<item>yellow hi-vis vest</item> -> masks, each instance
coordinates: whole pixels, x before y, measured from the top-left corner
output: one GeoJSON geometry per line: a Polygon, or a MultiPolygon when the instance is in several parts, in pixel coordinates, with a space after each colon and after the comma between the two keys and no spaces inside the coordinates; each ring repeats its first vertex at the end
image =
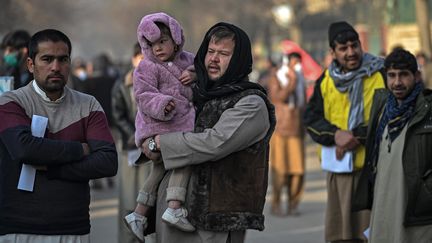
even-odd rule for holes
{"type": "MultiPolygon", "coordinates": [[[[320,87],[323,99],[324,115],[327,120],[331,123],[344,130],[348,130],[348,121],[350,108],[351,104],[348,92],[342,93],[337,90],[333,80],[330,76],[328,70],[326,70],[325,75],[321,83],[320,87]]],[[[368,124],[374,93],[376,89],[383,88],[385,87],[385,82],[380,72],[376,72],[370,77],[363,79],[363,96],[364,108],[363,112],[364,122],[368,124]]],[[[365,158],[365,147],[362,145],[356,149],[355,153],[354,169],[359,169],[363,167],[365,158]]]]}

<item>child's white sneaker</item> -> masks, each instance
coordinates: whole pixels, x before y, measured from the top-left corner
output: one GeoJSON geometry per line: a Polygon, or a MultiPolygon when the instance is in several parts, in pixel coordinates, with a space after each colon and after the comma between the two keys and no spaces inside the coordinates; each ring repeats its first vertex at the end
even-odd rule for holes
{"type": "Polygon", "coordinates": [[[139,242],[144,243],[145,243],[144,232],[144,231],[147,227],[147,219],[146,217],[141,215],[134,212],[133,212],[125,216],[123,220],[126,226],[133,235],[137,238],[139,242]]]}
{"type": "Polygon", "coordinates": [[[166,209],[162,216],[162,221],[183,231],[190,232],[191,232],[195,231],[195,227],[189,222],[187,218],[186,218],[188,214],[186,209],[182,207],[177,209],[168,208],[166,209]]]}

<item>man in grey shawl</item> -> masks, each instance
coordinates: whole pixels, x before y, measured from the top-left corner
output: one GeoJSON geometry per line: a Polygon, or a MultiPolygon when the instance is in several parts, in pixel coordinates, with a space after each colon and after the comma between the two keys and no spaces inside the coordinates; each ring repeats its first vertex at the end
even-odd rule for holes
{"type": "Polygon", "coordinates": [[[314,141],[333,150],[337,159],[341,159],[349,152],[352,156],[352,171],[327,171],[327,186],[328,194],[325,225],[325,242],[366,242],[363,232],[367,227],[369,222],[369,211],[351,212],[351,200],[353,192],[358,182],[360,171],[364,164],[365,152],[364,145],[373,95],[376,89],[385,87],[384,75],[382,74],[383,60],[368,53],[363,53],[358,34],[352,26],[345,21],[331,23],[328,34],[330,50],[333,60],[329,67],[316,82],[313,95],[307,106],[304,119],[307,130],[314,141]]]}

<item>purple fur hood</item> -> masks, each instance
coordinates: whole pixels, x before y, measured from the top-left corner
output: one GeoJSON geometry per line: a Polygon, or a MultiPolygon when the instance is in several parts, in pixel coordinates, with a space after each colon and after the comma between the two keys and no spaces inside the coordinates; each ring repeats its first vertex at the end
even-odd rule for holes
{"type": "Polygon", "coordinates": [[[163,134],[171,132],[192,131],[194,127],[195,111],[192,101],[192,92],[191,87],[182,85],[179,78],[183,71],[187,69],[193,71],[194,54],[182,50],[184,43],[184,38],[182,29],[178,22],[173,18],[164,13],[156,13],[144,16],[138,27],[138,38],[144,57],[135,70],[133,74],[134,92],[137,104],[138,110],[135,123],[136,127],[135,138],[136,145],[140,147],[144,140],[149,137],[159,134],[163,134]],[[152,43],[160,38],[160,31],[154,22],[161,22],[168,26],[171,32],[173,40],[179,47],[175,57],[172,62],[162,62],[153,55],[150,47],[147,43],[146,38],[152,43]],[[164,111],[166,106],[170,101],[174,101],[175,105],[175,109],[167,115],[164,111]]]}
{"type": "Polygon", "coordinates": [[[161,33],[155,22],[159,22],[165,24],[170,30],[172,38],[174,42],[178,47],[180,51],[177,52],[177,55],[181,53],[185,40],[182,28],[178,21],[173,18],[165,13],[160,12],[158,13],[148,14],[142,18],[138,27],[137,31],[137,35],[138,41],[141,47],[142,53],[151,60],[158,62],[158,60],[153,56],[151,48],[146,41],[155,42],[161,37],[161,33]]]}

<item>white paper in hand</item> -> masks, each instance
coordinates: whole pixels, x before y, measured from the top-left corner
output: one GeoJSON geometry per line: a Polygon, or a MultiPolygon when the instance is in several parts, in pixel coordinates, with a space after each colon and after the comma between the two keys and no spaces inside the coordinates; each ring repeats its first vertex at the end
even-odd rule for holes
{"type": "Polygon", "coordinates": [[[43,137],[45,133],[48,123],[48,118],[46,117],[41,116],[37,115],[33,115],[32,119],[31,128],[32,135],[36,137],[43,137]]]}
{"type": "Polygon", "coordinates": [[[370,228],[368,227],[363,233],[365,237],[369,240],[370,234],[370,228]]]}
{"type": "MultiPolygon", "coordinates": [[[[30,191],[32,192],[33,190],[36,172],[36,169],[32,166],[27,164],[23,164],[17,188],[21,190],[30,191]]],[[[48,118],[43,116],[33,115],[32,119],[31,128],[32,135],[36,137],[43,137],[48,123],[48,118]]]]}
{"type": "Polygon", "coordinates": [[[141,154],[141,150],[139,149],[133,149],[135,150],[130,150],[127,152],[128,158],[128,166],[130,167],[134,167],[139,165],[137,164],[136,163],[136,162],[140,156],[141,154]]]}
{"type": "Polygon", "coordinates": [[[336,147],[334,146],[329,147],[325,146],[322,146],[321,155],[321,168],[326,171],[337,173],[348,173],[353,171],[353,156],[352,152],[346,152],[342,160],[338,160],[336,157],[336,147]]]}

